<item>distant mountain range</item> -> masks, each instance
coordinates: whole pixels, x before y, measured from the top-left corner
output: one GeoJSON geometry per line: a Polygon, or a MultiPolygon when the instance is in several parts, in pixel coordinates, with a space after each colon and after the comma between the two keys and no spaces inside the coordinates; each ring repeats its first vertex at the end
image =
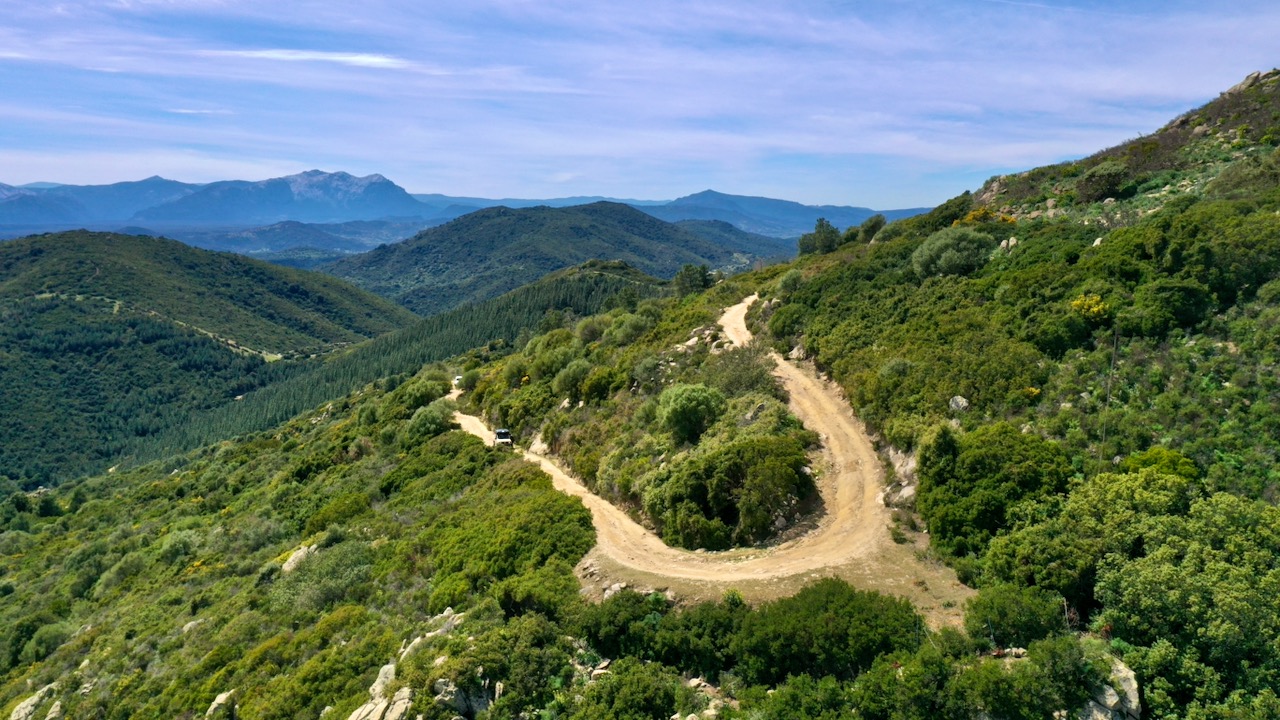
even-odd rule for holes
{"type": "Polygon", "coordinates": [[[202,186],[174,181],[154,176],[145,180],[93,186],[57,185],[42,183],[18,187],[0,184],[0,226],[60,226],[67,227],[76,223],[107,223],[128,221],[136,214],[150,208],[176,201],[199,190],[202,186]]]}
{"type": "Polygon", "coordinates": [[[809,206],[794,202],[761,197],[737,196],[707,190],[660,205],[638,207],[643,211],[664,220],[672,222],[684,220],[716,220],[726,222],[744,231],[776,237],[794,238],[813,230],[817,219],[824,218],[839,228],[857,225],[879,212],[890,221],[923,213],[930,208],[920,208],[880,211],[859,207],[837,206],[809,206]]]}
{"type": "Polygon", "coordinates": [[[394,183],[377,174],[358,178],[343,172],[333,173],[312,170],[300,174],[256,182],[226,181],[211,183],[188,195],[136,213],[133,219],[139,223],[170,225],[257,225],[289,220],[305,222],[336,222],[422,216],[423,205],[394,183]]]}
{"type": "MultiPolygon", "coordinates": [[[[344,172],[311,171],[257,182],[234,180],[197,185],[153,177],[141,181],[92,186],[35,183],[19,187],[0,184],[0,238],[72,228],[145,230],[152,234],[166,234],[211,249],[235,249],[237,233],[284,223],[339,224],[360,221],[413,226],[399,238],[485,208],[567,207],[605,201],[629,205],[664,221],[709,220],[726,222],[743,231],[792,239],[812,229],[820,216],[841,227],[858,224],[878,211],[867,208],[843,206],[808,206],[790,201],[723,194],[709,190],[670,201],[623,200],[601,197],[575,197],[548,199],[493,199],[427,194],[412,195],[382,175],[356,177],[344,172]]],[[[354,251],[329,238],[306,234],[293,226],[288,246],[279,247],[280,233],[260,252],[275,252],[294,247],[316,247],[337,252],[354,251]]],[[[355,242],[359,250],[385,242],[385,226],[368,226],[365,233],[334,233],[355,242]]],[[[920,213],[928,208],[880,211],[891,220],[920,213]]]]}

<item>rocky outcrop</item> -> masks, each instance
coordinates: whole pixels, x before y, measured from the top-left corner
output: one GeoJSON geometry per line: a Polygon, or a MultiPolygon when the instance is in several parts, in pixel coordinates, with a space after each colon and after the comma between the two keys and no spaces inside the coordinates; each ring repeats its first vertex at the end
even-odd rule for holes
{"type": "Polygon", "coordinates": [[[281,567],[281,572],[285,574],[291,573],[299,567],[301,563],[316,552],[318,548],[315,544],[307,546],[305,545],[294,551],[281,567]]]}
{"type": "MultiPolygon", "coordinates": [[[[440,707],[452,707],[458,714],[469,717],[473,717],[487,710],[501,693],[502,683],[496,683],[492,688],[490,679],[481,679],[479,687],[474,689],[460,688],[452,681],[444,677],[436,681],[432,689],[434,693],[434,702],[440,707]]],[[[478,679],[483,677],[483,667],[477,669],[478,679]]]]}
{"type": "Polygon", "coordinates": [[[731,347],[732,343],[721,336],[721,328],[713,325],[696,328],[691,332],[689,339],[683,343],[674,345],[672,351],[683,354],[691,352],[697,349],[699,345],[707,345],[712,354],[717,354],[731,347]]]}
{"type": "Polygon", "coordinates": [[[348,720],[402,720],[407,714],[412,704],[413,693],[411,688],[401,686],[389,699],[386,695],[387,690],[395,678],[395,663],[390,663],[381,668],[374,682],[369,689],[371,700],[358,708],[349,716],[348,720]]]}
{"type": "Polygon", "coordinates": [[[1239,94],[1259,84],[1265,75],[1260,71],[1255,71],[1247,76],[1239,83],[1233,86],[1221,94],[1223,96],[1229,96],[1239,94]]]}
{"type": "Polygon", "coordinates": [[[233,689],[217,695],[206,712],[205,717],[215,717],[218,712],[224,708],[234,707],[234,696],[237,689],[233,689]]]}
{"type": "Polygon", "coordinates": [[[1112,657],[1112,667],[1109,684],[1103,687],[1077,714],[1078,720],[1140,720],[1141,710],[1137,681],[1133,670],[1118,659],[1112,657]]]}
{"type": "Polygon", "coordinates": [[[57,683],[50,683],[39,690],[33,695],[20,703],[14,708],[9,717],[9,720],[31,720],[35,715],[37,708],[50,696],[57,691],[58,687],[57,683]]]}
{"type": "Polygon", "coordinates": [[[402,660],[413,652],[425,642],[430,639],[448,634],[461,624],[465,618],[465,613],[455,613],[451,607],[447,607],[442,613],[432,618],[431,623],[441,623],[436,629],[416,638],[404,646],[399,653],[399,659],[402,660]]]}
{"type": "MultiPolygon", "coordinates": [[[[397,663],[415,651],[429,639],[445,635],[451,632],[462,623],[465,617],[465,613],[455,613],[452,608],[446,608],[444,612],[432,618],[432,623],[440,623],[437,628],[404,644],[397,655],[396,661],[383,666],[369,689],[370,700],[358,708],[349,716],[347,720],[402,720],[407,717],[413,703],[414,693],[413,688],[401,687],[388,697],[388,692],[395,679],[397,663]]],[[[437,665],[441,664],[438,658],[437,665]]]]}

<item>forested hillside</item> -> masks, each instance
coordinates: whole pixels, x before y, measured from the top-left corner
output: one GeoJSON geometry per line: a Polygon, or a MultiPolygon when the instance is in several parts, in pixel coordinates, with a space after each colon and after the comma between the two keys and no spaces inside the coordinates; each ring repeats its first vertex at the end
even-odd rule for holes
{"type": "MultiPolygon", "coordinates": [[[[1136,671],[1148,710],[1158,717],[1265,717],[1274,711],[1280,656],[1271,640],[1280,629],[1280,611],[1270,587],[1280,579],[1280,515],[1274,507],[1280,485],[1280,389],[1274,371],[1280,350],[1280,153],[1229,126],[1221,129],[1241,139],[1214,178],[1167,193],[1118,228],[1072,214],[1018,220],[967,192],[924,216],[892,224],[870,237],[818,227],[807,245],[815,252],[776,279],[773,299],[758,316],[783,350],[797,346],[844,386],[856,410],[890,447],[915,453],[919,478],[905,477],[904,508],[917,510],[934,548],[978,587],[1030,587],[1059,599],[1075,628],[1101,636],[1136,671]]],[[[1188,117],[1210,117],[1237,99],[1231,94],[1188,117]]],[[[1094,205],[1103,213],[1116,205],[1106,193],[1094,205]]]]}
{"type": "Polygon", "coordinates": [[[567,208],[493,208],[475,212],[441,226],[428,229],[410,239],[335,263],[323,269],[427,316],[467,303],[485,300],[534,281],[551,272],[594,259],[623,261],[647,274],[670,279],[684,264],[705,265],[713,269],[740,270],[749,267],[755,259],[785,255],[785,242],[724,228],[713,238],[658,220],[633,208],[615,203],[602,202],[567,208]],[[758,250],[775,242],[777,249],[764,255],[758,250]]]}
{"type": "Polygon", "coordinates": [[[230,405],[239,396],[296,374],[307,362],[305,358],[379,335],[414,322],[415,316],[392,304],[326,276],[289,270],[233,255],[208,253],[169,240],[98,233],[74,232],[26,238],[0,244],[0,379],[6,391],[0,399],[0,476],[33,487],[101,469],[118,461],[129,448],[181,425],[190,413],[230,405]]]}
{"type": "Polygon", "coordinates": [[[239,403],[193,414],[154,437],[128,447],[130,460],[155,459],[244,433],[273,427],[303,411],[338,398],[370,382],[387,379],[393,382],[419,370],[424,364],[445,360],[473,350],[467,357],[454,359],[459,368],[475,366],[478,362],[510,353],[513,343],[519,347],[532,330],[556,326],[612,306],[631,307],[642,299],[660,295],[666,290],[660,282],[621,263],[592,262],[549,275],[539,281],[493,299],[420,320],[409,327],[329,357],[285,379],[246,395],[239,403]]]}
{"type": "MultiPolygon", "coordinates": [[[[119,463],[130,464],[159,458],[248,432],[266,429],[374,380],[413,373],[424,364],[486,346],[501,356],[518,337],[544,323],[591,314],[611,303],[630,304],[665,292],[662,283],[619,263],[593,262],[557,273],[498,298],[425,319],[412,319],[403,330],[316,357],[270,362],[225,338],[211,338],[157,314],[130,312],[126,304],[97,296],[13,298],[4,305],[6,323],[0,327],[5,362],[0,367],[8,391],[0,403],[4,442],[0,444],[0,475],[14,486],[47,484],[119,463]]],[[[152,299],[136,287],[130,297],[163,308],[170,289],[182,300],[202,287],[179,288],[172,280],[154,284],[157,294],[152,299]]],[[[235,289],[236,275],[218,275],[218,268],[205,268],[208,285],[235,289]]],[[[413,318],[412,314],[375,299],[378,306],[391,308],[395,319],[413,318]]],[[[295,276],[343,287],[330,278],[295,272],[295,276]]],[[[63,275],[64,287],[74,287],[75,275],[63,275]]],[[[175,314],[185,307],[172,302],[175,314]]],[[[347,286],[348,294],[364,295],[347,286]]]]}
{"type": "Polygon", "coordinates": [[[1104,163],[1137,158],[1143,139],[1084,160],[997,179],[919,216],[890,223],[876,216],[842,229],[822,220],[800,240],[801,258],[719,281],[691,264],[665,290],[625,267],[592,263],[519,293],[445,314],[327,361],[310,379],[237,402],[261,423],[310,391],[332,393],[287,422],[229,440],[244,417],[209,418],[171,446],[219,437],[200,449],[47,490],[12,492],[0,505],[0,711],[95,717],[566,718],[688,718],[905,720],[1086,717],[1261,720],[1280,717],[1280,435],[1280,152],[1259,118],[1278,117],[1277,73],[1260,75],[1157,133],[1149,162],[1120,184],[1104,163]],[[764,346],[731,347],[715,323],[723,308],[752,295],[755,336],[797,362],[809,361],[839,384],[883,451],[895,524],[884,544],[918,550],[916,561],[949,565],[969,589],[958,626],[932,627],[909,601],[806,572],[803,591],[750,605],[736,591],[702,604],[667,596],[662,585],[609,586],[599,603],[584,600],[583,578],[598,584],[600,568],[577,565],[595,544],[591,514],[532,465],[453,429],[452,377],[461,373],[459,404],[549,453],[586,485],[695,558],[761,558],[824,518],[812,488],[823,476],[817,437],[789,411],[764,346]]]}
{"type": "Polygon", "coordinates": [[[393,304],[323,275],[295,271],[229,253],[212,253],[162,238],[76,231],[28,237],[0,244],[0,301],[11,302],[39,296],[98,299],[118,305],[120,311],[153,316],[182,325],[264,355],[299,356],[374,337],[412,322],[413,316],[393,304]]]}
{"type": "MultiPolygon", "coordinates": [[[[791,597],[751,608],[734,592],[715,602],[680,607],[659,593],[619,592],[599,606],[583,602],[572,568],[594,542],[589,515],[579,502],[554,491],[541,471],[449,428],[448,366],[428,366],[411,379],[381,381],[267,432],[141,468],[70,484],[51,492],[13,494],[0,508],[0,672],[0,712],[25,707],[79,717],[309,717],[326,711],[342,718],[399,707],[399,717],[480,717],[649,718],[712,711],[727,717],[832,717],[858,706],[862,717],[889,717],[900,701],[918,717],[968,717],[973,709],[1011,701],[1029,709],[1078,707],[1109,674],[1105,646],[1070,636],[1052,599],[1008,589],[982,596],[973,604],[974,640],[952,628],[930,631],[908,602],[826,579],[791,597]],[[978,631],[993,622],[999,642],[1028,645],[1027,657],[1013,665],[978,653],[990,644],[978,631]],[[899,689],[901,667],[911,668],[912,687],[899,689]],[[686,682],[683,675],[702,677],[716,685],[686,682]]],[[[735,287],[718,294],[652,301],[549,330],[529,341],[526,352],[609,321],[622,331],[655,311],[660,321],[642,333],[652,339],[689,336],[735,287]]],[[[633,391],[624,384],[607,391],[611,403],[626,404],[626,396],[661,397],[660,384],[633,391]]],[[[768,378],[745,350],[734,362],[757,384],[768,378]]],[[[463,379],[469,386],[512,365],[481,365],[463,379]]],[[[606,328],[591,348],[610,355],[621,339],[606,328]]],[[[762,395],[761,425],[786,419],[762,395]]]]}

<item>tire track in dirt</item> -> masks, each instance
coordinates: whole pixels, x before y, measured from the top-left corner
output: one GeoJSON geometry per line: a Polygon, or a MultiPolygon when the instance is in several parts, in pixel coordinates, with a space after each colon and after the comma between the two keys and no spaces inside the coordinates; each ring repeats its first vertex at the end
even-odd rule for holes
{"type": "MultiPolygon", "coordinates": [[[[938,562],[921,558],[928,541],[918,536],[913,543],[895,544],[889,536],[890,511],[882,502],[883,467],[872,443],[837,386],[816,376],[811,368],[802,368],[771,352],[777,367],[774,372],[790,395],[790,409],[810,429],[820,434],[822,447],[817,461],[817,484],[825,508],[815,527],[804,535],[776,545],[718,552],[690,551],[670,547],[619,508],[591,492],[548,457],[524,449],[515,451],[550,474],[556,490],[580,498],[592,514],[598,543],[577,568],[588,589],[618,581],[637,587],[669,589],[685,599],[715,599],[732,587],[749,600],[758,601],[791,594],[813,579],[834,574],[859,587],[909,597],[935,626],[959,622],[962,600],[972,592],[956,581],[954,573],[938,562]]],[[[740,346],[752,341],[744,319],[755,295],[725,310],[720,322],[727,339],[740,346]]],[[[457,419],[464,429],[492,444],[493,434],[479,418],[459,413],[457,419]]]]}

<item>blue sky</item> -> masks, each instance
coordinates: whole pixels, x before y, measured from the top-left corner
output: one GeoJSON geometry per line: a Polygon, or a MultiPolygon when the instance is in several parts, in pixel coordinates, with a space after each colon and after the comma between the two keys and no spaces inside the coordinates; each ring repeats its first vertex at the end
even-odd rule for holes
{"type": "Polygon", "coordinates": [[[411,191],[494,197],[606,196],[664,200],[709,188],[802,201],[889,208],[936,204],[995,175],[1077,157],[1156,129],[1179,113],[1208,101],[1252,71],[1280,66],[1280,4],[1273,0],[1147,1],[890,0],[859,2],[468,0],[334,2],[251,0],[0,0],[0,182],[106,183],[155,175],[192,182],[275,177],[313,168],[385,175],[411,191]]]}

